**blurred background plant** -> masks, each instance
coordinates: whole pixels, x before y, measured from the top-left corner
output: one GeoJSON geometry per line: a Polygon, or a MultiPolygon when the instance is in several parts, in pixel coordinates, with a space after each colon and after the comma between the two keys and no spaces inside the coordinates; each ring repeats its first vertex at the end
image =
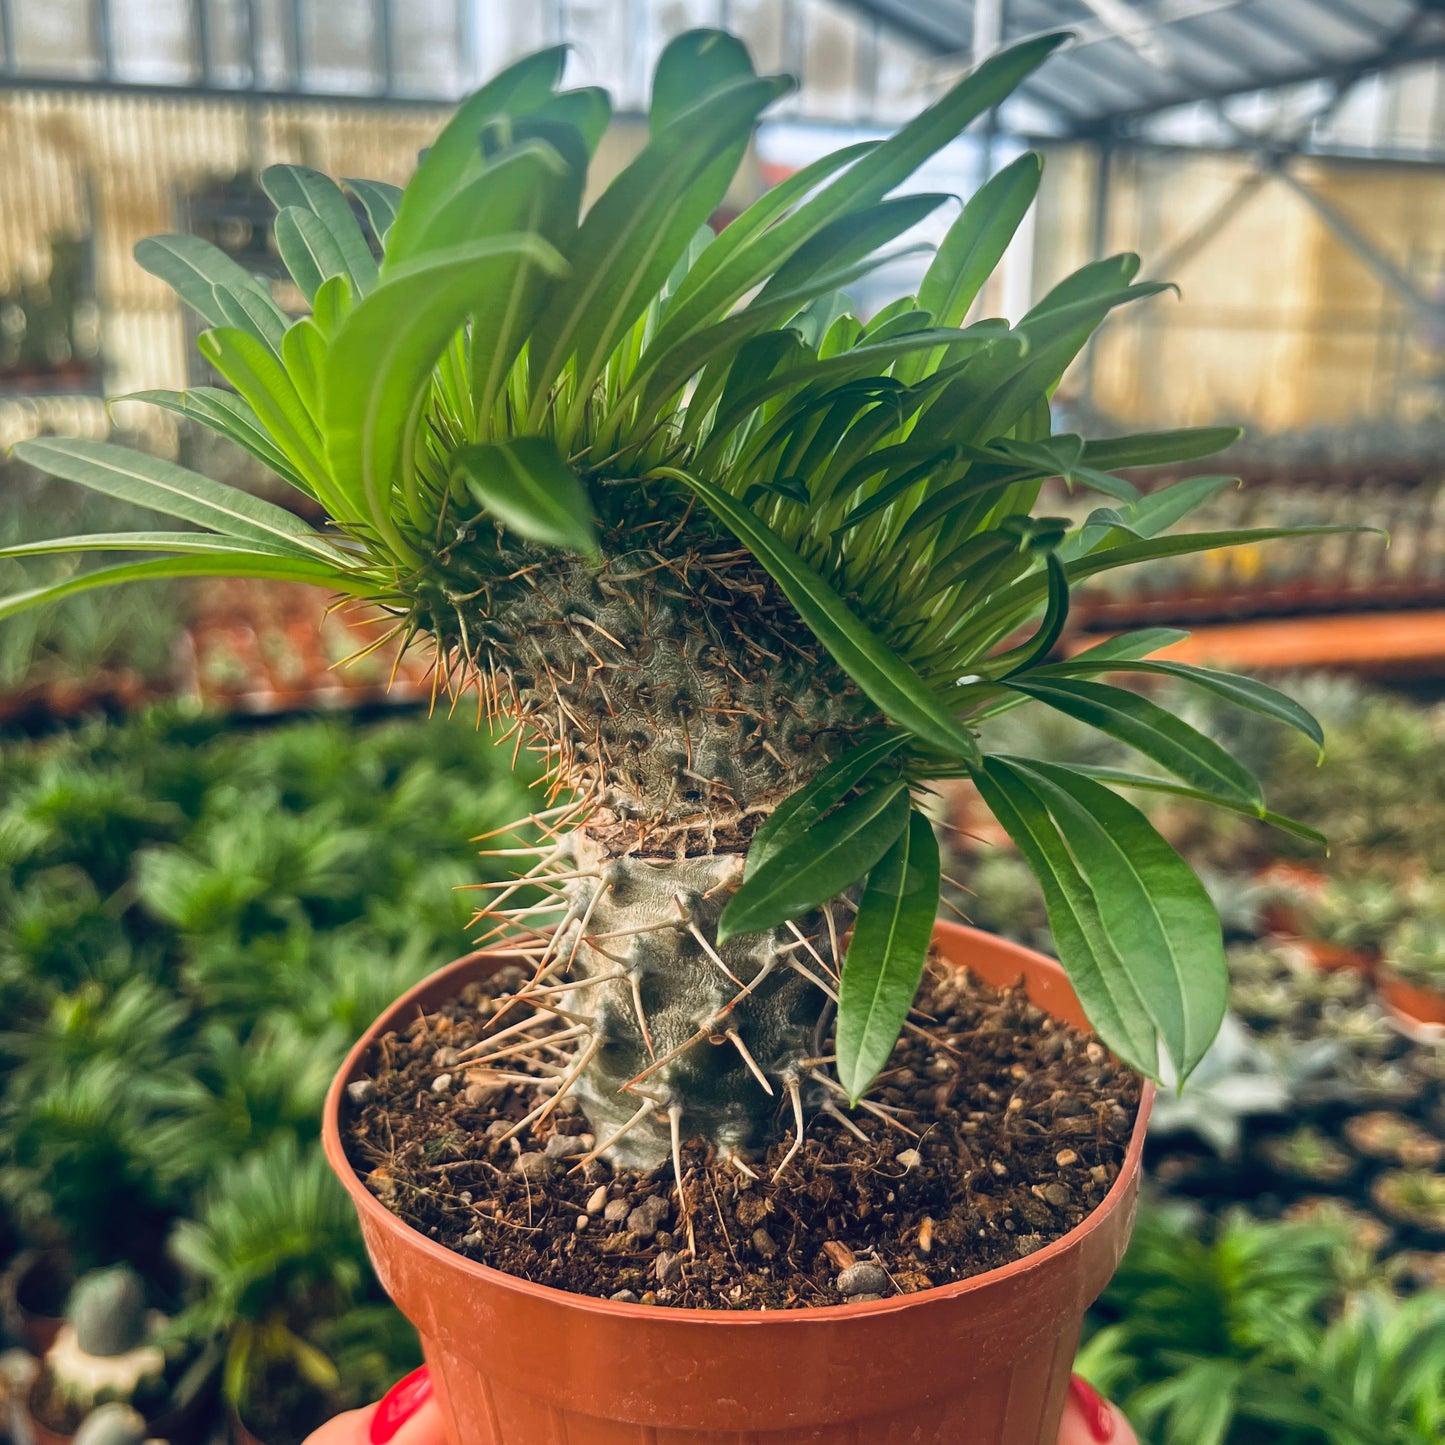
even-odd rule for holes
{"type": "MultiPolygon", "coordinates": [[[[527,810],[527,782],[471,719],[285,722],[251,728],[160,707],[119,725],[99,722],[37,740],[8,739],[0,748],[0,1201],[6,1238],[40,1251],[53,1277],[42,1313],[58,1314],[68,1279],[123,1261],[143,1276],[149,1305],[169,1313],[167,1390],[195,1395],[205,1374],[267,1445],[292,1445],[329,1412],[374,1397],[416,1362],[415,1336],[384,1300],[367,1266],[351,1209],[326,1167],[318,1145],[321,1098],[346,1047],[386,1003],[441,961],[467,951],[473,895],[464,886],[497,876],[468,839],[527,810]]],[[[11,1272],[9,1316],[28,1304],[11,1272]]]]}

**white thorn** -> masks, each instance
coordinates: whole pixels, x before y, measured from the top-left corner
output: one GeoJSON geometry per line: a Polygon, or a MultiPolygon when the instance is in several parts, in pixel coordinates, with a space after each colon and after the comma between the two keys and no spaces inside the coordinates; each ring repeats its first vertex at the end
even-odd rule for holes
{"type": "Polygon", "coordinates": [[[732,1043],[755,1078],[770,1097],[775,1096],[775,1091],[761,1068],[735,1028],[731,1028],[726,1031],[726,1036],[732,1043]]]}
{"type": "Polygon", "coordinates": [[[795,1076],[787,1078],[786,1089],[793,1109],[795,1128],[795,1138],[789,1149],[774,1171],[772,1178],[774,1182],[800,1150],[803,1142],[805,1124],[799,1082],[795,1076]]]}
{"type": "Polygon", "coordinates": [[[650,1112],[655,1112],[657,1105],[656,1101],[650,1099],[645,1101],[631,1118],[606,1139],[578,1161],[571,1172],[576,1172],[599,1157],[623,1138],[650,1112]]]}
{"type": "Polygon", "coordinates": [[[640,978],[635,970],[622,975],[627,978],[636,1015],[650,1058],[656,1059],[654,1043],[642,1001],[640,989],[640,978]]]}
{"type": "Polygon", "coordinates": [[[870,1142],[867,1136],[858,1126],[839,1111],[829,1100],[823,1104],[822,1111],[832,1117],[859,1140],[865,1144],[870,1142]]]}

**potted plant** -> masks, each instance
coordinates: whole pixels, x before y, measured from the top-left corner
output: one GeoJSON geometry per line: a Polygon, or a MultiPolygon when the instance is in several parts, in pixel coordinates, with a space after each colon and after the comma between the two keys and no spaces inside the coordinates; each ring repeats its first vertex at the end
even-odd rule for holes
{"type": "Polygon", "coordinates": [[[1407,919],[1393,932],[1385,947],[1379,981],[1380,996],[1386,1004],[1415,1023],[1445,1026],[1445,916],[1426,915],[1407,919]]]}
{"type": "Polygon", "coordinates": [[[1227,977],[1218,918],[1195,876],[1116,788],[1199,797],[1271,822],[1256,781],[1225,749],[1107,673],[1165,673],[1321,738],[1315,720],[1285,696],[1249,680],[1148,658],[1177,634],[1148,629],[1051,664],[1074,585],[1113,568],[1296,531],[1165,533],[1221,480],[1192,478],[1143,494],[1116,470],[1206,456],[1236,436],[1217,428],[1090,440],[1052,433],[1049,398],[1071,361],[1110,312],[1158,293],[1130,255],[1095,262],[1058,285],[1017,324],[964,321],[1039,185],[1038,157],[1015,161],[966,203],[913,297],[861,322],[837,294],[945,198],[890,193],[1058,48],[1053,35],[996,54],[891,139],[855,145],[805,168],[714,236],[708,227],[764,109],[787,91],[725,33],[695,30],[673,40],[658,62],[646,146],[583,214],[580,202],[609,103],[600,91],[559,91],[560,48],[521,60],[463,104],[404,190],[353,181],[371,243],[336,183],[298,166],[267,171],[279,249],[312,312],[292,321],[252,276],[193,237],[158,238],[137,253],[204,315],[203,354],[235,389],[145,395],[234,437],[331,518],[324,528],[166,462],[92,441],[41,439],[20,448],[29,463],[182,518],[192,531],[57,540],[54,549],[158,551],[0,604],[0,613],[135,577],[226,574],[312,583],[392,610],[396,644],[434,648],[433,690],[501,718],[551,765],[550,799],[499,850],[528,861],[482,912],[501,940],[410,993],[377,1022],[332,1088],[325,1131],[384,1283],[420,1329],[454,1438],[508,1443],[798,1431],[813,1439],[1043,1441],[1055,1430],[1083,1310],[1113,1269],[1127,1232],[1148,1099],[1120,1068],[1188,1075],[1225,1011],[1227,977]],[[968,778],[1039,877],[1063,972],[1026,950],[934,921],[941,874],[926,785],[968,778]],[[975,726],[1027,704],[1063,712],[1129,745],[1160,771],[1061,765],[979,746],[975,726]],[[385,1084],[405,1083],[416,1106],[388,1163],[356,1131],[394,1118],[385,1084]],[[1035,511],[1053,478],[1101,500],[1079,526],[1035,511]],[[580,1259],[599,1281],[630,1270],[637,1304],[557,1288],[580,1259]],[[1028,993],[985,994],[945,962],[927,970],[931,938],[947,961],[1028,993]],[[709,1305],[696,1245],[719,1222],[709,1305]],[[896,1367],[908,1352],[931,1362],[924,1381],[896,1367]],[[1088,1017],[1104,1046],[1069,1030],[1088,1017]]]}
{"type": "Polygon", "coordinates": [[[146,1306],[143,1281],[131,1268],[119,1266],[85,1274],[77,1283],[67,1307],[67,1319],[46,1354],[29,1398],[31,1430],[44,1445],[70,1440],[96,1408],[110,1403],[123,1404],[142,1416],[160,1414],[167,1395],[167,1355],[156,1339],[161,1322],[146,1306]]]}

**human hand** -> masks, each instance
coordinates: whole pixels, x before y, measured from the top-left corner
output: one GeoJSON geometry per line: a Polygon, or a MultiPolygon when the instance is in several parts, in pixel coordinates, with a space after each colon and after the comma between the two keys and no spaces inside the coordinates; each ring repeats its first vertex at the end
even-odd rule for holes
{"type": "MultiPolygon", "coordinates": [[[[378,1405],[339,1416],[308,1437],[304,1445],[445,1445],[440,1414],[432,1398],[431,1383],[425,1366],[396,1385],[378,1405]]],[[[1137,1439],[1124,1418],[1077,1375],[1071,1381],[1058,1445],[1138,1445],[1137,1439]]]]}

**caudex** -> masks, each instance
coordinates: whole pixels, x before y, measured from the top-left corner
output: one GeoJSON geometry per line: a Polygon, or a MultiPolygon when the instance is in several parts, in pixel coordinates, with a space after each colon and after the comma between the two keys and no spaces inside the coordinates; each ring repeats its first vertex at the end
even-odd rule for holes
{"type": "Polygon", "coordinates": [[[1316,529],[1167,532],[1231,478],[1199,475],[1143,492],[1119,471],[1193,461],[1234,441],[1234,429],[1207,428],[1090,439],[1051,432],[1050,398],[1067,367],[1110,313],[1161,293],[1131,254],[1093,262],[1056,285],[1018,323],[969,317],[1039,186],[1041,158],[1024,154],[967,199],[912,295],[860,321],[843,291],[899,251],[890,247],[951,197],[894,193],[924,162],[1005,97],[1067,38],[1048,34],[997,53],[889,139],[846,146],[774,187],[716,235],[709,227],[764,111],[793,87],[789,78],[757,75],[740,41],[700,29],[670,42],[656,69],[646,145],[584,211],[589,164],[611,113],[600,89],[559,90],[565,52],[551,48],[517,62],[463,104],[402,189],[368,181],[338,183],[298,165],[267,170],[277,248],[310,312],[293,318],[263,283],[193,236],[142,241],[136,257],[202,315],[201,354],[231,386],[138,396],[231,437],[295,489],[322,525],[159,459],[98,441],[38,439],[16,449],[36,467],[184,520],[189,530],[68,538],[11,551],[162,553],[73,576],[0,603],[0,616],[97,586],[155,577],[227,575],[312,583],[394,617],[388,643],[434,649],[434,696],[464,697],[547,760],[550,798],[499,851],[524,862],[479,915],[493,943],[528,960],[532,976],[470,1063],[538,1083],[538,1105],[516,1131],[535,1130],[570,1092],[592,1120],[597,1155],[653,1168],[698,1136],[747,1173],[768,1143],[790,1138],[789,1161],[819,1113],[847,1126],[890,1056],[920,982],[939,896],[939,849],[925,807],[931,780],[970,779],[1042,882],[1055,944],[1099,1036],[1144,1073],[1188,1073],[1212,1040],[1227,1002],[1220,928],[1204,888],[1120,790],[1176,793],[1308,832],[1267,812],[1258,783],[1228,752],[1147,697],[1103,680],[1113,672],[1171,675],[1321,739],[1309,713],[1261,683],[1149,657],[1182,634],[1138,631],[1053,663],[1074,586],[1111,568],[1316,529]],[[1056,709],[1124,741],[1155,766],[1140,774],[981,751],[974,726],[1025,705],[1056,709]],[[1055,480],[1101,499],[1082,524],[1034,512],[1055,480]]]}

